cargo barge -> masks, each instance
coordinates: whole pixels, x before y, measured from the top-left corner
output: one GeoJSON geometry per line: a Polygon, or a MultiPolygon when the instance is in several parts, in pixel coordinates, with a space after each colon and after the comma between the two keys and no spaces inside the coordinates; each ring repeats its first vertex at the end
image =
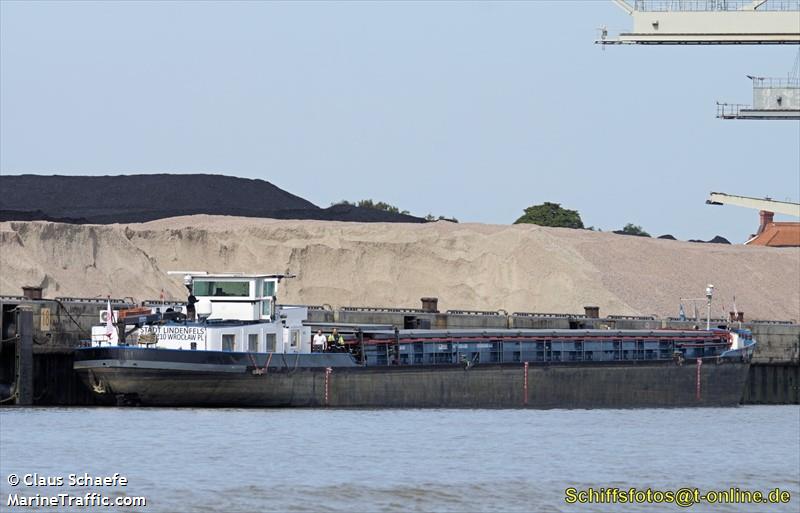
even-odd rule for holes
{"type": "Polygon", "coordinates": [[[744,388],[755,341],[747,330],[415,330],[357,329],[340,338],[336,335],[324,352],[312,352],[310,328],[303,323],[307,313],[305,307],[276,305],[276,292],[283,275],[193,274],[184,277],[196,313],[135,311],[93,330],[93,346],[75,350],[74,369],[96,396],[108,403],[150,406],[281,407],[516,408],[606,408],[720,406],[738,406],[744,388]]]}

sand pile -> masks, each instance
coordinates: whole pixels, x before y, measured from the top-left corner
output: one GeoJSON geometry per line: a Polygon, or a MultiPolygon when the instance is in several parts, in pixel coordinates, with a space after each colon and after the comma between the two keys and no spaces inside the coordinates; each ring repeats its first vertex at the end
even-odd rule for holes
{"type": "Polygon", "coordinates": [[[185,298],[180,277],[165,275],[168,270],[204,270],[222,272],[294,272],[299,278],[284,282],[280,302],[342,306],[419,306],[419,297],[436,295],[441,309],[470,309],[542,312],[582,312],[583,305],[598,305],[603,313],[677,315],[680,297],[702,297],[707,282],[716,285],[715,315],[732,308],[733,295],[748,319],[800,319],[800,249],[697,244],[528,225],[507,226],[440,222],[427,224],[347,223],[317,221],[289,221],[199,215],[126,225],[74,225],[45,222],[0,222],[0,294],[19,294],[22,285],[42,285],[47,296],[131,296],[138,299],[156,299],[163,289],[167,296],[185,298]]]}

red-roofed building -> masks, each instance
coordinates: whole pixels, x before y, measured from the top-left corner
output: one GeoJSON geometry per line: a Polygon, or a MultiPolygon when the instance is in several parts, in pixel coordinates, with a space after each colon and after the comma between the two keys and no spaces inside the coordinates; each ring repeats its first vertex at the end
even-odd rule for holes
{"type": "Polygon", "coordinates": [[[773,222],[774,213],[762,210],[760,213],[761,222],[759,228],[758,233],[744,244],[775,247],[800,247],[800,222],[773,222]]]}

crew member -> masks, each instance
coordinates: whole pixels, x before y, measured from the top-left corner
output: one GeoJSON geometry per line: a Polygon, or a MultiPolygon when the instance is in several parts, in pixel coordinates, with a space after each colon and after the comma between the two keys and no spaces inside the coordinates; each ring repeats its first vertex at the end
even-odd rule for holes
{"type": "Polygon", "coordinates": [[[318,330],[314,336],[312,342],[312,352],[324,352],[326,349],[326,337],[323,335],[321,330],[318,330]]]}
{"type": "Polygon", "coordinates": [[[187,319],[190,321],[194,321],[196,317],[196,309],[195,305],[198,301],[196,297],[195,297],[190,288],[189,295],[187,301],[187,319]]]}
{"type": "Polygon", "coordinates": [[[329,348],[334,348],[340,351],[344,349],[345,345],[343,336],[339,334],[337,329],[335,327],[330,335],[329,333],[327,341],[329,348]]]}

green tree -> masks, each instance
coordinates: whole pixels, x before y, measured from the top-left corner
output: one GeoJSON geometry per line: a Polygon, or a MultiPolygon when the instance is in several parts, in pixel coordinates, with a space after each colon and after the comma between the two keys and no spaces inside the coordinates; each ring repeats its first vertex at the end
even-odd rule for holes
{"type": "Polygon", "coordinates": [[[643,229],[641,226],[632,224],[633,223],[628,223],[617,233],[647,237],[651,237],[651,235],[645,231],[643,229]]]}
{"type": "Polygon", "coordinates": [[[582,229],[584,226],[578,211],[563,208],[557,203],[546,202],[542,204],[529,207],[524,210],[524,215],[517,219],[514,224],[521,224],[525,223],[534,224],[542,226],[559,227],[582,229]]]}
{"type": "Polygon", "coordinates": [[[411,214],[406,210],[401,210],[395,206],[381,201],[375,202],[371,199],[364,199],[355,203],[345,200],[334,203],[331,205],[348,205],[379,210],[406,215],[411,214]]]}
{"type": "Polygon", "coordinates": [[[458,223],[458,220],[454,217],[450,218],[440,215],[438,217],[431,214],[429,214],[425,216],[425,220],[429,222],[442,221],[446,221],[456,223],[458,223]]]}

